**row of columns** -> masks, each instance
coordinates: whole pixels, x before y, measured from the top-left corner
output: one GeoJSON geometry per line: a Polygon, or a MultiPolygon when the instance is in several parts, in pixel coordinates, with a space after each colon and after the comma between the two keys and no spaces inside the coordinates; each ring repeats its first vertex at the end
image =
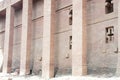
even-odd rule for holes
{"type": "MultiPolygon", "coordinates": [[[[86,28],[85,30],[86,26],[85,9],[86,9],[85,0],[73,0],[73,21],[72,34],[73,38],[72,59],[72,74],[76,76],[79,76],[87,73],[86,56],[86,28]]],[[[56,10],[55,6],[56,0],[44,0],[44,20],[43,39],[43,52],[42,73],[42,77],[47,78],[55,77],[54,76],[54,58],[55,60],[54,53],[54,32],[56,20],[55,21],[56,14],[55,16],[56,10]]],[[[32,19],[32,0],[23,0],[23,4],[22,19],[22,34],[21,45],[21,49],[20,68],[20,75],[30,74],[30,68],[31,42],[31,37],[32,19]]],[[[5,34],[4,55],[3,72],[5,73],[9,73],[11,70],[12,58],[13,48],[14,22],[14,13],[15,11],[13,7],[12,6],[8,6],[6,9],[6,23],[5,34]]]]}
{"type": "MultiPolygon", "coordinates": [[[[21,57],[20,62],[20,75],[22,75],[29,74],[30,72],[30,60],[31,44],[31,39],[32,23],[32,0],[23,0],[23,4],[22,19],[22,32],[21,47],[21,52],[20,56],[21,54],[20,59],[21,57]]],[[[9,5],[6,9],[6,17],[5,32],[4,48],[4,53],[3,68],[3,73],[10,73],[11,71],[12,61],[13,45],[14,28],[14,19],[15,11],[14,7],[10,6],[9,5]]]]}

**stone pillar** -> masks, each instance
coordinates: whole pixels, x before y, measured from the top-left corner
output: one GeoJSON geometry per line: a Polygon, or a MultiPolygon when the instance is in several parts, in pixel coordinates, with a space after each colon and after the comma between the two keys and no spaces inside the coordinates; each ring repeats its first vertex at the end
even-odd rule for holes
{"type": "Polygon", "coordinates": [[[5,34],[4,47],[4,55],[3,68],[3,73],[10,73],[11,71],[12,63],[12,59],[13,47],[13,43],[14,29],[14,13],[15,11],[13,7],[9,6],[6,8],[6,17],[5,30],[5,34]]]}
{"type": "Polygon", "coordinates": [[[42,57],[43,55],[42,68],[42,77],[47,78],[55,77],[54,76],[54,34],[55,20],[55,4],[56,0],[44,0],[44,22],[43,37],[43,53],[42,57]]]}
{"type": "Polygon", "coordinates": [[[116,70],[116,75],[119,76],[120,76],[120,0],[118,3],[118,60],[116,70]]]}
{"type": "Polygon", "coordinates": [[[32,25],[32,0],[23,0],[23,6],[22,10],[23,8],[22,13],[22,33],[21,37],[22,35],[21,44],[21,51],[20,66],[20,75],[25,75],[30,73],[30,59],[31,53],[30,55],[31,51],[31,39],[32,41],[31,37],[32,25]]]}
{"type": "Polygon", "coordinates": [[[77,76],[86,75],[87,74],[87,70],[86,57],[86,42],[87,44],[86,39],[86,0],[72,0],[73,2],[73,19],[72,34],[73,37],[72,42],[72,74],[73,76],[77,76]]]}

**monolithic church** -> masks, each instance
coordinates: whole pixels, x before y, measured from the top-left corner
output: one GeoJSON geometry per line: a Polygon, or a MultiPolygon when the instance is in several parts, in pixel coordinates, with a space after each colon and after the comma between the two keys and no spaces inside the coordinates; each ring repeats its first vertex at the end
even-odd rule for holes
{"type": "Polygon", "coordinates": [[[1,73],[7,74],[11,74],[17,72],[17,75],[38,75],[45,78],[50,78],[63,75],[71,75],[75,76],[90,75],[104,75],[102,74],[114,76],[116,75],[120,76],[120,19],[120,0],[5,0],[0,3],[0,60],[0,69],[1,73]]]}

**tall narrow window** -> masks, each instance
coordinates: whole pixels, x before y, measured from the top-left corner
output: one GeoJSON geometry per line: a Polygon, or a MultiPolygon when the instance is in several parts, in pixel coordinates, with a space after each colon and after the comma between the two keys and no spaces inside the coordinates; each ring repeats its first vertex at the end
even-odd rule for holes
{"type": "Polygon", "coordinates": [[[105,13],[108,14],[113,12],[113,5],[112,0],[106,0],[106,4],[107,3],[105,7],[105,13]]]}
{"type": "Polygon", "coordinates": [[[106,29],[106,43],[110,43],[110,42],[114,41],[114,27],[112,26],[108,27],[106,29]]]}
{"type": "Polygon", "coordinates": [[[72,10],[70,10],[69,15],[69,25],[72,25],[72,10]]]}
{"type": "Polygon", "coordinates": [[[69,49],[72,49],[72,36],[69,36],[69,49]]]}

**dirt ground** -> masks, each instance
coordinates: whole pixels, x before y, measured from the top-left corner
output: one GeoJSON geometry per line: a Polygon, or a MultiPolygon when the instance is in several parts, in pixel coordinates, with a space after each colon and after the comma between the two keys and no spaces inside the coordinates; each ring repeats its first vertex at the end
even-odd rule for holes
{"type": "Polygon", "coordinates": [[[86,76],[77,77],[69,76],[63,76],[50,79],[43,79],[39,76],[10,76],[4,77],[6,76],[1,76],[0,80],[120,80],[120,77],[100,77],[86,76]]]}

